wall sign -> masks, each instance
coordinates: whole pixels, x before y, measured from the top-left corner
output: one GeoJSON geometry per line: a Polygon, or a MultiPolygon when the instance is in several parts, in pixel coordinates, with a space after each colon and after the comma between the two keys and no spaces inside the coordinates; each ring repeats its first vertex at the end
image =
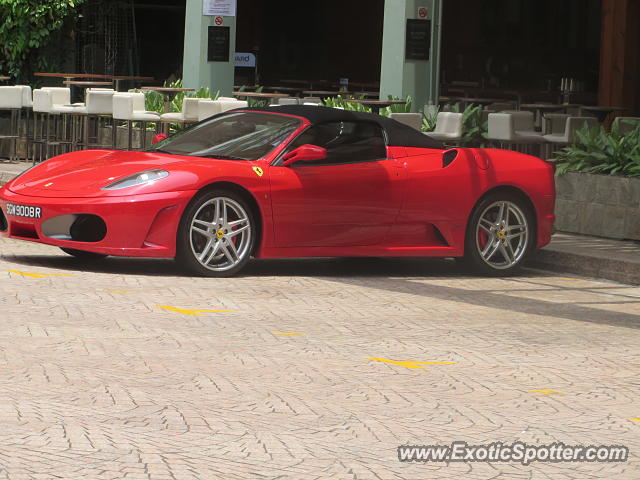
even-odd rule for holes
{"type": "Polygon", "coordinates": [[[235,52],[235,67],[256,67],[256,59],[255,54],[251,53],[235,52]]]}
{"type": "Polygon", "coordinates": [[[423,6],[424,7],[418,7],[418,18],[421,19],[427,19],[428,17],[428,8],[423,6]]]}
{"type": "Polygon", "coordinates": [[[207,61],[212,62],[229,62],[230,54],[230,27],[218,26],[208,26],[208,40],[207,61]]]}
{"type": "Polygon", "coordinates": [[[431,38],[431,20],[407,19],[406,29],[405,58],[409,60],[429,60],[430,56],[431,38]]]}
{"type": "Polygon", "coordinates": [[[236,0],[203,0],[203,15],[212,16],[236,16],[236,0]]]}

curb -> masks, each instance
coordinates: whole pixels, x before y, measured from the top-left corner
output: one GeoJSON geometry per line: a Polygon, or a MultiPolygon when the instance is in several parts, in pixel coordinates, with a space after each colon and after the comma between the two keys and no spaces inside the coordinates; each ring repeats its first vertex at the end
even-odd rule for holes
{"type": "Polygon", "coordinates": [[[543,248],[537,252],[528,262],[528,266],[545,270],[556,272],[564,272],[591,277],[610,280],[623,283],[636,284],[640,284],[640,262],[632,262],[555,250],[551,248],[543,248]]]}

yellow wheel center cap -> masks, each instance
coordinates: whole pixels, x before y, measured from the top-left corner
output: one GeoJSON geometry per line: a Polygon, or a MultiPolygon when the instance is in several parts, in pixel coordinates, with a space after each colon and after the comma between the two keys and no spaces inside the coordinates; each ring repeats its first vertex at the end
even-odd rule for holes
{"type": "Polygon", "coordinates": [[[503,230],[498,232],[497,236],[499,239],[503,239],[506,238],[506,232],[503,230]]]}
{"type": "Polygon", "coordinates": [[[223,238],[225,234],[223,230],[218,230],[216,233],[216,235],[218,239],[222,239],[223,238]]]}

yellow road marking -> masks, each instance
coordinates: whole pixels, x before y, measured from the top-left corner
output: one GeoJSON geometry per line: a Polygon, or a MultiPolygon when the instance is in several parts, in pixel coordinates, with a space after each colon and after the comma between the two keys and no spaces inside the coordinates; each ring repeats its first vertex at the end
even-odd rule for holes
{"type": "Polygon", "coordinates": [[[13,273],[21,275],[26,277],[37,278],[44,278],[47,276],[70,276],[73,274],[53,273],[29,273],[16,270],[8,270],[9,273],[13,273]]]}
{"type": "Polygon", "coordinates": [[[635,418],[631,417],[633,418],[629,418],[629,420],[633,421],[640,422],[640,418],[635,418]]]}
{"type": "Polygon", "coordinates": [[[293,331],[289,332],[272,331],[271,333],[280,335],[291,336],[302,336],[306,335],[304,333],[294,332],[293,331]]]}
{"type": "Polygon", "coordinates": [[[126,294],[131,294],[134,293],[129,291],[113,290],[104,290],[104,291],[109,293],[126,294]]]}
{"type": "Polygon", "coordinates": [[[201,316],[201,313],[225,313],[231,311],[225,310],[199,309],[186,309],[168,306],[155,305],[155,307],[169,311],[183,314],[188,315],[197,316],[201,316]]]}
{"type": "Polygon", "coordinates": [[[454,364],[457,362],[441,361],[397,361],[384,358],[376,357],[370,357],[367,359],[385,363],[402,366],[407,368],[420,369],[425,368],[419,365],[447,364],[454,364]]]}
{"type": "Polygon", "coordinates": [[[551,389],[531,389],[530,392],[543,394],[547,395],[552,394],[564,394],[564,392],[559,391],[551,389]]]}

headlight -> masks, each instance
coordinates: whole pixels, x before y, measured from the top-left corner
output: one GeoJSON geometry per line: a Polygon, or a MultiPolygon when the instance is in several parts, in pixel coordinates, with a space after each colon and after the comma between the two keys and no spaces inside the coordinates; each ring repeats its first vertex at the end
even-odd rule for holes
{"type": "Polygon", "coordinates": [[[102,188],[104,190],[114,190],[127,188],[141,185],[155,182],[156,181],[167,177],[170,173],[164,170],[156,169],[140,172],[138,173],[112,183],[102,188]]]}

